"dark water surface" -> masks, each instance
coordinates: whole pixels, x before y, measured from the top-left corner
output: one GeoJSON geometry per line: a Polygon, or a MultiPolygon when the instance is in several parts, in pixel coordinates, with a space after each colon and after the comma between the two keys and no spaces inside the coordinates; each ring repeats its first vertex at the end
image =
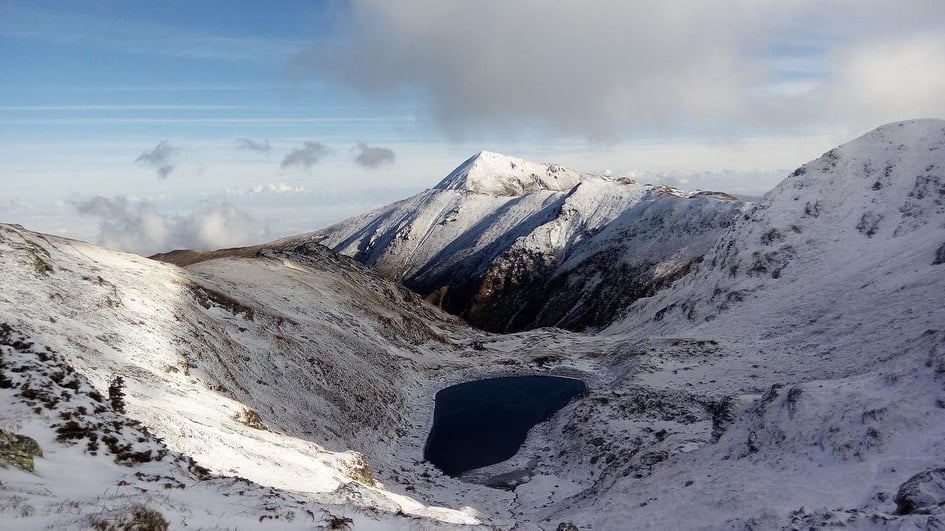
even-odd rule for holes
{"type": "Polygon", "coordinates": [[[513,456],[524,442],[528,431],[531,427],[550,418],[552,414],[568,404],[572,398],[587,390],[583,381],[571,378],[548,376],[520,376],[488,379],[463,383],[443,389],[436,394],[433,426],[424,450],[424,458],[449,475],[454,476],[473,469],[501,462],[513,456]]]}

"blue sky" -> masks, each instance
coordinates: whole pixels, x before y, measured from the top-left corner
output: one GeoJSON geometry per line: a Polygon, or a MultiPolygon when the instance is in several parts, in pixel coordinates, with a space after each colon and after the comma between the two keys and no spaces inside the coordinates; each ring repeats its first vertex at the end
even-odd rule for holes
{"type": "Polygon", "coordinates": [[[0,72],[4,139],[81,139],[177,136],[192,138],[216,138],[229,135],[307,137],[314,133],[339,138],[370,134],[391,138],[410,122],[413,109],[405,102],[377,109],[366,109],[364,102],[342,90],[330,90],[313,78],[302,79],[291,72],[290,59],[315,38],[334,39],[331,21],[342,16],[339,5],[307,2],[281,2],[275,10],[260,2],[74,2],[11,2],[0,12],[3,68],[0,72]]]}
{"type": "Polygon", "coordinates": [[[162,227],[148,248],[116,243],[142,253],[179,245],[211,246],[242,243],[310,230],[429,187],[472,153],[484,149],[555,162],[590,171],[611,171],[694,188],[714,188],[749,194],[763,194],[787,171],[839,143],[888,121],[925,116],[942,117],[945,98],[945,1],[928,1],[740,2],[536,2],[458,2],[354,0],[350,2],[168,1],[11,1],[0,7],[0,221],[103,243],[107,227],[144,227],[149,215],[162,227]],[[202,237],[200,222],[217,215],[234,230],[202,237]]]}

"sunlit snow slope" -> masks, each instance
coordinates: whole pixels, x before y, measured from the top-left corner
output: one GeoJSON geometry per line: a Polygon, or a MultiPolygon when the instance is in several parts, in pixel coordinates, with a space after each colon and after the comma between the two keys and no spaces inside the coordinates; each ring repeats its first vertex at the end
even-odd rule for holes
{"type": "MultiPolygon", "coordinates": [[[[174,450],[189,455],[215,473],[245,477],[267,486],[301,492],[322,505],[366,498],[370,475],[363,462],[398,462],[389,456],[392,441],[399,440],[408,410],[403,403],[417,382],[418,366],[440,364],[440,353],[451,351],[452,318],[424,304],[413,293],[370,272],[352,260],[316,246],[272,252],[252,258],[230,258],[200,263],[189,271],[133,255],[104,250],[88,244],[32,233],[16,226],[0,225],[0,321],[62,355],[65,363],[87,379],[103,394],[113,376],[125,377],[128,414],[150,428],[174,450]],[[247,410],[256,411],[267,430],[246,426],[247,410]]],[[[382,490],[376,496],[401,513],[467,523],[476,519],[457,511],[438,510],[382,490]]],[[[4,429],[18,432],[31,423],[28,409],[3,413],[4,429]]],[[[48,469],[38,488],[47,489],[67,480],[48,469]]],[[[109,485],[97,485],[79,504],[93,503],[109,485]]],[[[298,514],[297,526],[311,525],[314,518],[298,514]]]]}

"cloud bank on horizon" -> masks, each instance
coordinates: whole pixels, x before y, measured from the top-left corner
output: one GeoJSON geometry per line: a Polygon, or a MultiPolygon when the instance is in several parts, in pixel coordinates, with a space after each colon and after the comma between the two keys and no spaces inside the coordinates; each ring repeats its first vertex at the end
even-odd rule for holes
{"type": "Polygon", "coordinates": [[[214,249],[252,244],[267,236],[249,213],[230,204],[208,204],[187,214],[172,214],[164,212],[151,202],[131,199],[124,196],[109,197],[96,196],[86,199],[69,202],[82,215],[98,219],[98,230],[96,243],[105,247],[132,252],[146,256],[174,249],[214,249]]]}
{"type": "Polygon", "coordinates": [[[901,119],[924,116],[941,117],[945,111],[945,3],[925,0],[862,0],[754,2],[740,0],[655,2],[647,0],[568,2],[539,0],[462,2],[355,0],[346,23],[348,41],[342,45],[319,41],[294,58],[295,69],[374,98],[394,98],[405,92],[418,94],[440,126],[460,136],[480,130],[501,131],[541,128],[565,135],[601,140],[655,129],[674,134],[688,129],[797,128],[843,125],[863,129],[901,119]]]}

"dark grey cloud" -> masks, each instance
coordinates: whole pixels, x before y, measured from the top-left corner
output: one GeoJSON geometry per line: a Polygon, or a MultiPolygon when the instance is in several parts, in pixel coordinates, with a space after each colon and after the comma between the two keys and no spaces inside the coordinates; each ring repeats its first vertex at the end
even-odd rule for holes
{"type": "Polygon", "coordinates": [[[160,142],[153,148],[144,152],[134,162],[153,167],[156,171],[159,179],[165,179],[174,171],[176,167],[172,162],[175,155],[179,152],[179,148],[173,146],[166,140],[160,142]]]}
{"type": "Polygon", "coordinates": [[[384,164],[389,164],[394,162],[396,157],[395,152],[388,148],[373,146],[368,146],[367,144],[359,142],[355,148],[357,154],[354,160],[358,165],[367,168],[376,168],[384,164]]]}
{"type": "Polygon", "coordinates": [[[582,2],[535,0],[482,0],[474,3],[421,0],[353,0],[344,22],[350,39],[342,46],[329,42],[317,42],[293,61],[298,73],[310,72],[328,82],[382,100],[407,93],[419,94],[431,116],[449,132],[552,130],[570,137],[614,138],[626,133],[651,133],[665,128],[714,131],[723,136],[732,127],[781,127],[824,120],[836,104],[854,101],[855,109],[841,109],[846,118],[895,100],[920,101],[906,110],[939,115],[944,101],[939,81],[945,62],[936,44],[914,43],[923,53],[909,49],[889,65],[873,59],[862,68],[871,74],[847,76],[854,80],[884,76],[891,90],[872,93],[870,86],[834,79],[848,70],[842,65],[861,56],[850,50],[872,50],[882,43],[907,42],[917,34],[945,35],[945,9],[930,9],[928,0],[903,0],[891,11],[887,0],[754,2],[740,0],[655,2],[651,0],[590,0],[582,2]],[[898,67],[915,76],[887,76],[898,67]],[[911,97],[917,87],[930,86],[917,98],[911,97]]]}
{"type": "Polygon", "coordinates": [[[285,169],[294,166],[300,166],[306,169],[310,168],[316,164],[324,157],[333,152],[322,143],[310,141],[303,142],[303,147],[295,149],[286,154],[280,164],[281,168],[285,169]]]}
{"type": "Polygon", "coordinates": [[[260,142],[247,138],[237,138],[235,141],[237,147],[241,149],[265,153],[269,152],[271,148],[268,138],[260,142]]]}
{"type": "Polygon", "coordinates": [[[81,215],[98,218],[99,228],[96,243],[105,247],[137,253],[145,256],[175,249],[213,249],[251,244],[265,239],[266,231],[261,229],[250,214],[228,203],[204,205],[186,214],[165,213],[155,204],[145,201],[135,201],[123,196],[110,197],[98,196],[69,202],[81,215]]]}

